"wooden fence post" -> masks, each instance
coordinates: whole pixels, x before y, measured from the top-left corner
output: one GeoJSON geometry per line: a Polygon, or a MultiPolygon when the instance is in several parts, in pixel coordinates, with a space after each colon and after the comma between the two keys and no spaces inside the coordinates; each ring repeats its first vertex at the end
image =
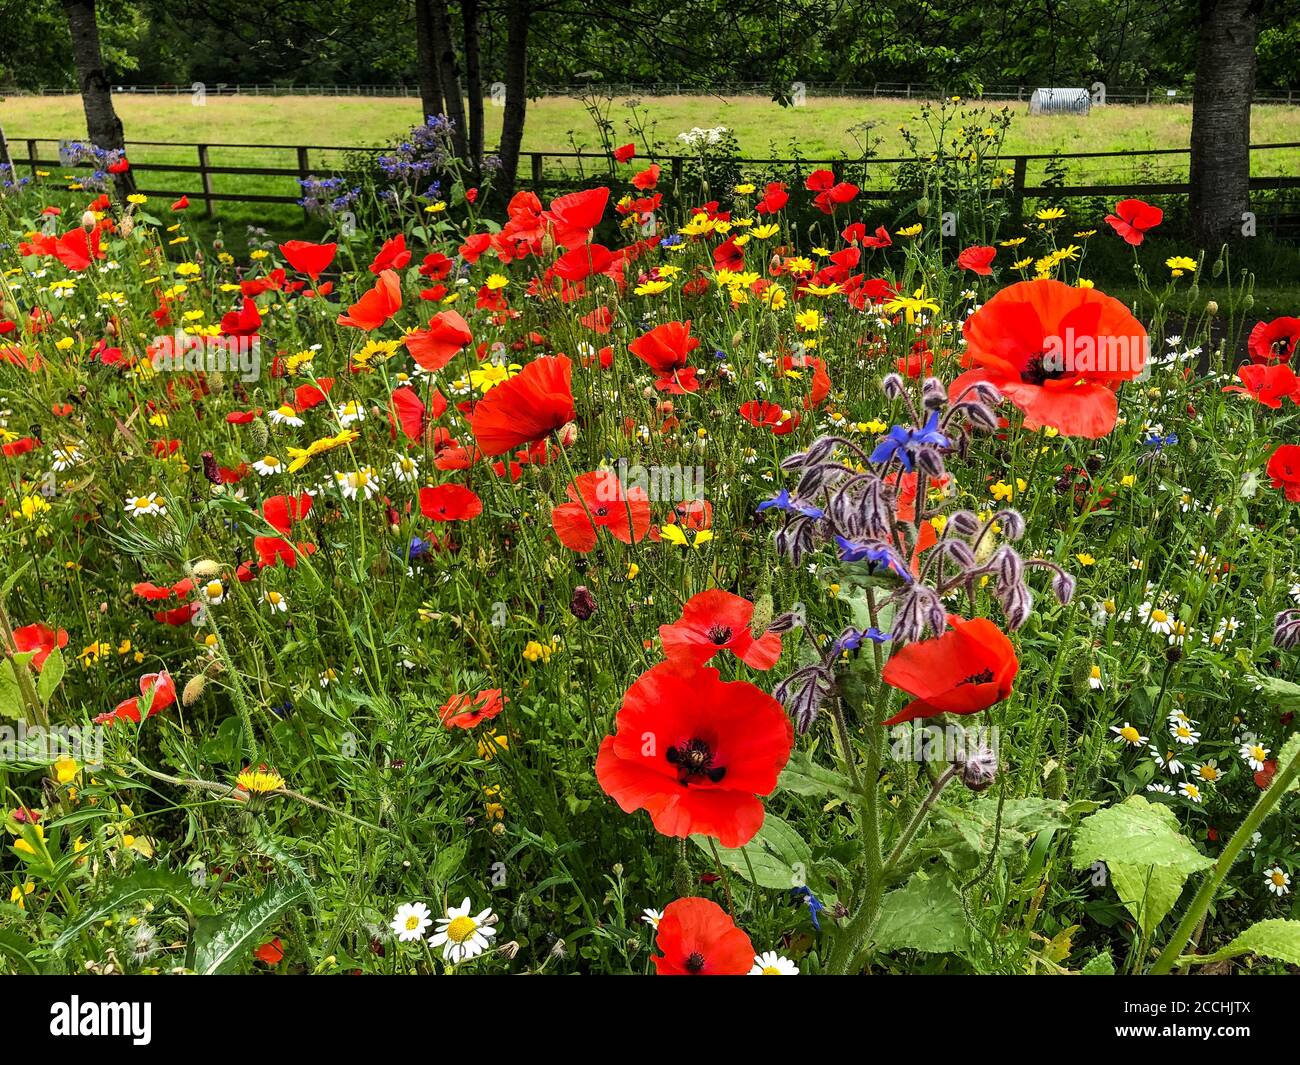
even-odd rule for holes
{"type": "Polygon", "coordinates": [[[27,143],[30,167],[33,177],[37,176],[38,166],[37,162],[38,156],[37,143],[37,139],[28,139],[27,143]]]}
{"type": "Polygon", "coordinates": [[[214,213],[213,204],[213,192],[211,176],[208,170],[209,164],[208,144],[198,144],[197,149],[201,185],[204,196],[204,214],[206,218],[212,218],[214,213]]]}
{"type": "Polygon", "coordinates": [[[535,190],[540,187],[542,180],[542,157],[540,153],[530,153],[531,175],[531,180],[535,190]]]}
{"type": "Polygon", "coordinates": [[[674,186],[680,186],[683,174],[683,157],[674,155],[671,159],[671,169],[674,186]]]}
{"type": "Polygon", "coordinates": [[[1016,220],[1020,220],[1023,214],[1024,200],[1024,193],[1026,186],[1027,164],[1028,160],[1026,156],[1021,155],[1014,157],[1014,164],[1012,181],[1013,199],[1013,209],[1016,220]]]}

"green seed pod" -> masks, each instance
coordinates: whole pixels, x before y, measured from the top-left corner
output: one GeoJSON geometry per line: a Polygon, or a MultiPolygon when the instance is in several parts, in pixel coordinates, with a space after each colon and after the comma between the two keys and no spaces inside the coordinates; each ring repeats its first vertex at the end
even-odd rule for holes
{"type": "Polygon", "coordinates": [[[924,195],[916,202],[916,210],[918,215],[923,218],[927,216],[930,205],[930,201],[928,195],[924,195]]]}
{"type": "Polygon", "coordinates": [[[1054,760],[1049,760],[1043,770],[1043,789],[1045,797],[1052,799],[1061,799],[1064,795],[1068,784],[1068,780],[1064,767],[1054,760]]]}
{"type": "Polygon", "coordinates": [[[1250,310],[1254,305],[1254,298],[1253,293],[1249,293],[1244,297],[1243,304],[1243,308],[1246,310],[1250,310]]]}
{"type": "Polygon", "coordinates": [[[1205,310],[1208,317],[1213,318],[1217,316],[1219,309],[1218,303],[1214,300],[1207,301],[1205,310]]]}
{"type": "Polygon", "coordinates": [[[249,423],[248,436],[254,450],[259,452],[264,451],[269,440],[269,429],[263,418],[259,417],[249,423]]]}
{"type": "Polygon", "coordinates": [[[1224,268],[1224,262],[1222,258],[1218,258],[1214,263],[1212,267],[1212,277],[1217,278],[1222,275],[1224,268]]]}

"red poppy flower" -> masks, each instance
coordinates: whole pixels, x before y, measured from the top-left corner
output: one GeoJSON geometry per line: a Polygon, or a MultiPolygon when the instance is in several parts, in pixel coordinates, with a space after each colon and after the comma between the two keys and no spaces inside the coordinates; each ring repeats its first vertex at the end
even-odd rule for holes
{"type": "Polygon", "coordinates": [[[482,513],[483,507],[481,499],[471,490],[459,484],[450,483],[432,487],[420,488],[419,493],[420,512],[432,521],[441,522],[470,520],[482,513]]]}
{"type": "Polygon", "coordinates": [[[270,966],[275,966],[283,959],[284,953],[281,941],[278,937],[261,945],[253,951],[253,958],[270,966]]]}
{"type": "Polygon", "coordinates": [[[327,400],[330,391],[334,382],[334,378],[319,378],[315,384],[306,384],[295,387],[293,407],[299,412],[311,409],[327,400]]]}
{"type": "Polygon", "coordinates": [[[586,554],[596,547],[598,529],[605,528],[622,543],[640,542],[649,531],[651,517],[650,506],[645,490],[636,485],[627,489],[612,470],[583,473],[565,488],[569,501],[553,508],[551,518],[553,528],[564,547],[586,554]]]}
{"type": "Polygon", "coordinates": [[[190,206],[190,202],[187,196],[183,195],[177,200],[172,202],[169,209],[174,212],[178,212],[186,209],[190,206]]]}
{"type": "Polygon", "coordinates": [[[775,435],[787,435],[800,425],[800,416],[791,414],[775,403],[750,400],[740,406],[738,413],[752,425],[759,428],[768,428],[775,435]]]}
{"type": "Polygon", "coordinates": [[[27,454],[39,446],[39,442],[31,436],[25,436],[4,445],[0,449],[5,457],[12,458],[27,454]]]}
{"type": "Polygon", "coordinates": [[[244,296],[240,310],[230,312],[223,316],[220,325],[221,330],[225,335],[242,337],[255,336],[259,331],[262,321],[260,313],[254,300],[244,296]]]}
{"type": "Polygon", "coordinates": [[[292,268],[299,273],[307,275],[315,283],[333,261],[337,248],[337,243],[318,244],[300,240],[292,240],[280,245],[279,249],[292,268]]]}
{"type": "Polygon", "coordinates": [[[19,652],[35,652],[31,663],[39,673],[42,669],[47,659],[56,647],[61,649],[68,644],[68,632],[61,628],[55,631],[40,623],[34,623],[13,630],[14,648],[19,652]]]}
{"type": "Polygon", "coordinates": [[[613,255],[609,249],[599,244],[592,243],[578,246],[560,256],[555,262],[552,268],[555,274],[564,280],[577,283],[592,275],[605,273],[613,263],[613,255]]]}
{"type": "Polygon", "coordinates": [[[500,689],[488,689],[474,695],[464,694],[453,695],[439,710],[440,721],[447,728],[472,729],[482,721],[494,718],[500,714],[509,700],[503,698],[500,689]]]}
{"type": "Polygon", "coordinates": [[[688,355],[699,346],[700,340],[690,335],[691,320],[685,322],[673,321],[665,323],[629,343],[629,351],[649,366],[659,377],[656,388],[676,394],[696,391],[699,383],[694,379],[695,370],[687,365],[688,355]]]}
{"type": "Polygon", "coordinates": [[[406,385],[393,390],[390,397],[391,415],[395,416],[396,422],[408,438],[417,443],[423,442],[431,422],[441,417],[447,409],[447,402],[440,392],[435,389],[428,407],[414,390],[406,385]]]}
{"type": "Polygon", "coordinates": [[[781,182],[771,182],[766,185],[763,197],[755,204],[755,212],[760,215],[767,214],[775,214],[784,208],[788,202],[789,196],[786,185],[781,182]]]}
{"type": "Polygon", "coordinates": [[[968,620],[949,614],[950,629],[941,636],[908,644],[893,653],[881,675],[885,682],[914,696],[913,702],[882,724],[889,726],[946,712],[964,715],[980,711],[1004,699],[1010,694],[1019,665],[1012,644],[996,625],[984,618],[968,620]]]}
{"type": "Polygon", "coordinates": [[[295,545],[286,539],[275,537],[255,536],[254,547],[260,566],[270,568],[282,563],[289,569],[296,569],[298,554],[307,555],[314,554],[317,549],[315,544],[299,542],[295,545]]]}
{"type": "Polygon", "coordinates": [[[1114,426],[1117,414],[1116,392],[1121,381],[1136,378],[1146,365],[1147,333],[1121,302],[1095,289],[1076,288],[1054,280],[1044,279],[1016,283],[1000,291],[963,324],[968,347],[963,361],[976,367],[954,380],[948,392],[953,401],[975,381],[989,381],[1025,413],[1024,426],[1032,430],[1048,424],[1067,436],[1104,437],[1114,426]]]}
{"type": "Polygon", "coordinates": [[[971,271],[980,276],[989,276],[991,272],[991,263],[996,255],[996,248],[989,246],[975,246],[964,249],[957,258],[957,264],[960,268],[971,271]]]}
{"type": "Polygon", "coordinates": [[[1237,372],[1242,384],[1226,386],[1222,391],[1243,393],[1274,410],[1280,408],[1283,400],[1288,398],[1300,402],[1297,392],[1300,381],[1290,366],[1284,363],[1269,364],[1259,363],[1250,363],[1241,366],[1237,372]]]}
{"type": "Polygon", "coordinates": [[[628,163],[635,155],[635,143],[629,143],[616,148],[612,153],[616,161],[620,163],[628,163]]]}
{"type": "Polygon", "coordinates": [[[176,691],[173,679],[166,670],[142,676],[139,683],[141,695],[124,700],[115,707],[113,711],[96,717],[93,723],[106,724],[115,719],[129,720],[138,723],[141,719],[142,702],[148,705],[147,716],[151,717],[175,703],[176,699],[176,691]]]}
{"type": "Polygon", "coordinates": [[[1284,490],[1289,502],[1300,502],[1300,445],[1287,444],[1279,446],[1267,462],[1266,472],[1271,480],[1271,487],[1284,490]]]}
{"type": "Polygon", "coordinates": [[[758,796],[772,792],[793,746],[793,726],[778,700],[745,681],[723,682],[713,667],[685,668],[667,661],[642,674],[627,691],[615,721],[615,735],[604,738],[595,764],[598,782],[626,813],[645,808],[660,834],[682,838],[696,833],[715,837],[726,847],[744,846],[761,827],[765,810],[758,796]]]}
{"type": "Polygon", "coordinates": [[[767,670],[775,665],[781,655],[781,638],[779,633],[766,632],[756,640],[750,630],[755,604],[742,597],[721,589],[710,589],[695,595],[683,606],[680,618],[674,624],[660,626],[659,632],[665,655],[670,660],[702,666],[722,650],[730,650],[742,661],[753,668],[767,670]]]}
{"type": "Polygon", "coordinates": [[[609,196],[609,188],[599,187],[565,195],[552,200],[549,211],[542,216],[550,224],[555,243],[566,248],[572,248],[586,242],[603,215],[609,196]]]}
{"type": "Polygon", "coordinates": [[[407,249],[404,234],[400,234],[396,237],[386,240],[368,268],[372,273],[377,275],[388,269],[400,270],[409,264],[411,257],[411,252],[407,249]]]}
{"type": "Polygon", "coordinates": [[[747,975],[754,963],[755,953],[751,940],[722,908],[710,900],[697,897],[677,899],[666,907],[656,929],[656,948],[662,953],[652,958],[658,975],[747,975]]]}
{"type": "Polygon", "coordinates": [[[631,180],[631,184],[638,189],[644,191],[654,189],[657,184],[661,171],[659,164],[651,164],[648,168],[635,175],[631,180]]]}
{"type": "Polygon", "coordinates": [[[576,418],[571,382],[571,362],[565,355],[539,357],[528,364],[517,375],[492,387],[474,407],[470,420],[471,429],[483,454],[492,457],[543,439],[576,418]]]}
{"type": "Polygon", "coordinates": [[[303,519],[311,509],[314,499],[310,494],[303,492],[299,496],[279,495],[266,499],[263,505],[263,515],[267,523],[286,536],[290,533],[293,522],[303,519]]]}
{"type": "Polygon", "coordinates": [[[1260,322],[1255,325],[1248,337],[1248,349],[1251,359],[1256,362],[1286,362],[1291,360],[1300,341],[1300,318],[1288,317],[1281,317],[1268,322],[1260,322]]]}
{"type": "Polygon", "coordinates": [[[1117,203],[1114,214],[1105,216],[1105,219],[1119,235],[1132,245],[1136,246],[1142,244],[1146,233],[1160,224],[1163,219],[1163,210],[1138,199],[1126,199],[1117,203]]]}
{"type": "Polygon", "coordinates": [[[379,276],[371,290],[367,292],[355,303],[350,306],[347,314],[338,315],[337,324],[359,328],[368,332],[385,324],[402,306],[401,284],[397,274],[391,270],[384,270],[379,276]]]}
{"type": "Polygon", "coordinates": [[[459,313],[453,310],[447,310],[438,313],[431,319],[427,330],[414,330],[406,334],[403,341],[416,363],[426,370],[435,371],[442,368],[453,357],[472,342],[472,334],[467,322],[459,313]]]}

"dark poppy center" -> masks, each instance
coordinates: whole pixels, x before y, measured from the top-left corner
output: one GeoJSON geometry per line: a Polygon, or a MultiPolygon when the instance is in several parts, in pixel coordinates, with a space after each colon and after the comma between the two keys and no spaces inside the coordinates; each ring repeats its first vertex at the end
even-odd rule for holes
{"type": "Polygon", "coordinates": [[[703,971],[705,960],[703,956],[698,952],[692,952],[685,961],[684,966],[690,974],[698,974],[703,971]]]}
{"type": "Polygon", "coordinates": [[[986,668],[980,672],[972,675],[964,679],[960,684],[983,684],[993,682],[994,675],[991,669],[986,668]]]}
{"type": "Polygon", "coordinates": [[[726,773],[726,768],[714,765],[714,754],[706,741],[694,737],[685,743],[668,749],[666,756],[667,761],[677,768],[679,783],[688,784],[702,777],[715,784],[721,781],[726,773]]]}
{"type": "Polygon", "coordinates": [[[718,646],[723,646],[731,640],[734,631],[730,627],[721,625],[713,625],[708,632],[708,636],[713,643],[718,646]]]}
{"type": "Polygon", "coordinates": [[[1049,379],[1059,379],[1065,376],[1065,371],[1061,369],[1048,368],[1046,361],[1046,352],[1038,352],[1029,359],[1022,369],[1020,375],[1022,382],[1029,384],[1038,385],[1049,379]]]}
{"type": "Polygon", "coordinates": [[[601,506],[594,509],[593,514],[598,517],[603,517],[608,515],[607,507],[601,506]]]}

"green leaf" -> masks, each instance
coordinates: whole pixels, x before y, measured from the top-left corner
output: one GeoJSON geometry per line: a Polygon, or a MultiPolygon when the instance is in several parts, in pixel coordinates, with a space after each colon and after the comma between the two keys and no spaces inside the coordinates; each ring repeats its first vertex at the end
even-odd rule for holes
{"type": "Polygon", "coordinates": [[[1115,970],[1113,958],[1109,952],[1101,952],[1088,961],[1081,970],[1081,975],[1115,975],[1115,970]]]}
{"type": "Polygon", "coordinates": [[[12,663],[7,659],[0,662],[0,718],[24,719],[26,715],[21,690],[12,663]]]}
{"type": "Polygon", "coordinates": [[[1229,944],[1210,955],[1192,957],[1185,960],[1192,964],[1205,964],[1251,953],[1282,961],[1292,965],[1300,965],[1300,920],[1271,919],[1256,923],[1234,938],[1229,944]]]}
{"type": "Polygon", "coordinates": [[[271,886],[261,895],[248,901],[236,911],[200,920],[191,944],[192,956],[191,968],[200,975],[219,975],[233,973],[259,943],[267,926],[289,908],[305,897],[306,892],[301,885],[276,885],[271,886]]]}
{"type": "Polygon", "coordinates": [[[66,672],[66,665],[64,657],[60,649],[56,646],[50,652],[39,675],[37,687],[37,693],[43,705],[48,705],[53,695],[59,686],[66,672]]]}
{"type": "MultiPolygon", "coordinates": [[[[812,865],[812,856],[808,845],[793,827],[769,810],[766,815],[762,826],[750,842],[741,848],[717,847],[722,863],[743,879],[761,887],[786,890],[805,885],[812,865]]],[[[691,838],[712,862],[712,851],[709,838],[695,834],[691,838]]]]}
{"type": "Polygon", "coordinates": [[[33,564],[34,560],[30,559],[9,575],[0,588],[0,600],[3,600],[16,585],[23,575],[33,564]]]}
{"type": "Polygon", "coordinates": [[[805,796],[833,795],[844,799],[852,796],[851,782],[841,772],[823,767],[813,762],[810,755],[802,751],[795,751],[778,779],[778,787],[792,793],[805,796]]]}
{"type": "Polygon", "coordinates": [[[955,869],[971,869],[983,861],[993,846],[995,836],[998,841],[998,854],[1002,859],[1020,861],[1028,839],[1039,832],[1066,824],[1065,803],[1060,800],[1029,798],[1008,800],[1003,805],[1000,831],[997,825],[997,799],[991,795],[961,806],[939,805],[934,811],[935,826],[925,838],[917,852],[939,852],[955,869]]]}
{"type": "MultiPolygon", "coordinates": [[[[1300,732],[1296,732],[1287,739],[1278,752],[1276,757],[1278,772],[1283,771],[1300,752],[1300,732]]],[[[1296,777],[1287,789],[1287,793],[1300,789],[1300,777],[1296,777]]]]}
{"type": "Polygon", "coordinates": [[[1177,902],[1189,875],[1212,866],[1214,860],[1204,855],[1180,832],[1176,817],[1167,806],[1150,803],[1141,796],[1135,795],[1121,803],[1099,811],[1081,821],[1075,836],[1073,862],[1075,869],[1084,869],[1098,861],[1105,861],[1115,892],[1145,932],[1150,934],[1177,902]]]}
{"type": "Polygon", "coordinates": [[[969,950],[971,943],[971,927],[963,911],[958,893],[945,876],[925,879],[915,875],[905,886],[885,895],[872,938],[877,949],[884,951],[911,949],[929,953],[960,953],[969,950]]]}
{"type": "Polygon", "coordinates": [[[147,899],[170,898],[189,913],[203,913],[212,911],[205,897],[196,894],[194,886],[187,877],[163,868],[142,868],[125,877],[109,883],[106,893],[96,902],[80,912],[74,920],[64,926],[51,948],[51,953],[58,954],[74,941],[84,930],[109,918],[116,912],[147,899]]]}
{"type": "Polygon", "coordinates": [[[31,958],[32,952],[36,949],[35,945],[18,934],[4,929],[0,929],[0,955],[7,957],[11,960],[19,973],[26,975],[39,975],[39,970],[31,958]]]}

